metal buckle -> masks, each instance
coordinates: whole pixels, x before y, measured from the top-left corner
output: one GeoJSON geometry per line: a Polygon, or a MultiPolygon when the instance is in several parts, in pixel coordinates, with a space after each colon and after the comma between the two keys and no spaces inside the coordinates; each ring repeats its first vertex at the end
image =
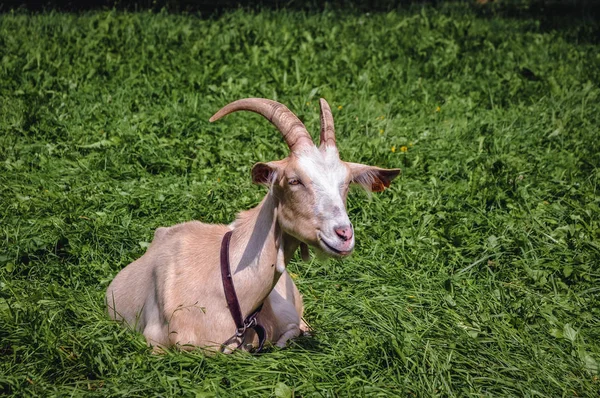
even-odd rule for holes
{"type": "Polygon", "coordinates": [[[236,329],[235,336],[240,338],[243,337],[247,329],[247,327],[244,323],[244,326],[240,328],[236,329]]]}
{"type": "Polygon", "coordinates": [[[244,320],[243,326],[237,329],[235,335],[240,338],[244,336],[245,332],[249,329],[254,328],[257,324],[257,313],[253,314],[244,320]]]}
{"type": "Polygon", "coordinates": [[[257,323],[256,316],[252,316],[251,318],[246,320],[244,323],[244,325],[246,329],[254,327],[257,323]]]}

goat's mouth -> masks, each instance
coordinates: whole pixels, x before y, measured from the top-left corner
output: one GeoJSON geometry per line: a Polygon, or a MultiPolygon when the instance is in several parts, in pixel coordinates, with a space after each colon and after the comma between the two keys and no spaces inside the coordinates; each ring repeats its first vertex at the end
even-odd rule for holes
{"type": "Polygon", "coordinates": [[[321,244],[321,248],[325,251],[331,254],[338,256],[346,256],[350,254],[351,254],[354,245],[353,244],[349,245],[349,250],[342,250],[338,249],[328,242],[319,234],[318,239],[321,244]]]}

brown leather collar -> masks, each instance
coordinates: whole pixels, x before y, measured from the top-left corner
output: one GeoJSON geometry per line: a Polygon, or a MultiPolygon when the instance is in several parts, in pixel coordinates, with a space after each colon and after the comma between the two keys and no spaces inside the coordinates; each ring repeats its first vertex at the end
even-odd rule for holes
{"type": "Polygon", "coordinates": [[[233,282],[230,268],[229,253],[229,247],[231,236],[233,231],[228,231],[224,236],[221,244],[220,261],[221,274],[225,295],[229,310],[236,325],[236,333],[222,345],[221,352],[229,344],[237,339],[241,340],[237,348],[239,349],[243,343],[246,331],[250,328],[254,329],[259,339],[259,346],[255,352],[261,352],[265,341],[266,335],[264,327],[258,323],[257,316],[262,308],[262,304],[244,320],[243,318],[239,303],[233,282]]]}

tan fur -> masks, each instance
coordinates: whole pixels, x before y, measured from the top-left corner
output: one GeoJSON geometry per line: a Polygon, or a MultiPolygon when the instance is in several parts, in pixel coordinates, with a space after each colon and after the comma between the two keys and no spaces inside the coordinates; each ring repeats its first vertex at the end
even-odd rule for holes
{"type": "MultiPolygon", "coordinates": [[[[107,302],[110,316],[114,319],[123,321],[145,335],[149,344],[168,347],[173,345],[211,347],[217,348],[234,334],[235,325],[227,306],[221,281],[219,254],[222,236],[229,230],[229,226],[205,224],[193,221],[166,228],[157,229],[154,240],[146,253],[121,271],[109,286],[107,293],[107,302]]],[[[268,340],[277,343],[281,335],[291,329],[298,329],[302,312],[302,302],[299,292],[285,271],[281,279],[276,264],[279,251],[284,252],[287,244],[289,253],[297,247],[298,242],[290,236],[285,243],[284,236],[277,226],[275,216],[277,211],[273,197],[269,194],[258,207],[240,214],[234,225],[230,254],[231,269],[243,316],[250,314],[265,300],[260,320],[268,331],[268,340]],[[282,315],[276,320],[273,308],[282,315]]]]}

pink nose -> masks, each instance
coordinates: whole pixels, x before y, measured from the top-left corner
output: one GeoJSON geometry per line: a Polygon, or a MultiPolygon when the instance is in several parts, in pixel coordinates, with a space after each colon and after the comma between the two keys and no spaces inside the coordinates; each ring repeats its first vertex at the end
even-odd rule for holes
{"type": "Polygon", "coordinates": [[[336,228],[335,229],[336,234],[344,241],[346,241],[350,240],[353,236],[353,231],[351,226],[345,226],[336,228]]]}

